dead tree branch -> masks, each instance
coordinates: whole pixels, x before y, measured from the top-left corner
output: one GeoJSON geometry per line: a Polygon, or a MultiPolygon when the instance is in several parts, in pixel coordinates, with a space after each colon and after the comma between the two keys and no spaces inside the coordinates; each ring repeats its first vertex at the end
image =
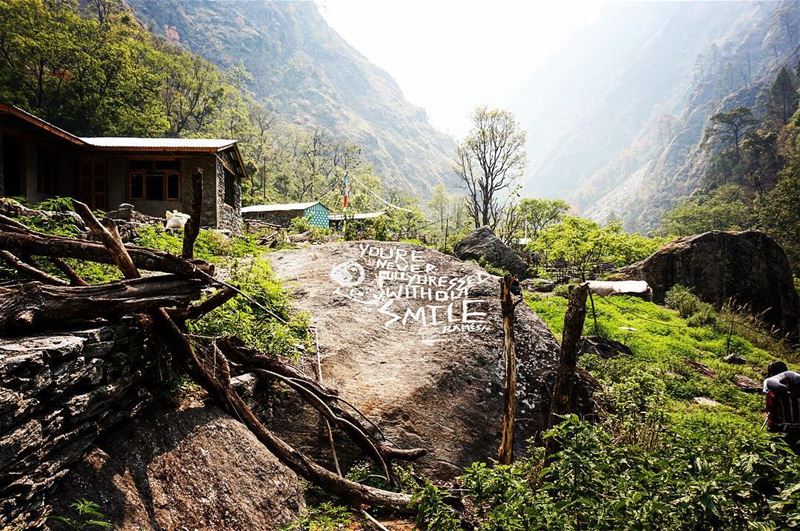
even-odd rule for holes
{"type": "MultiPolygon", "coordinates": [[[[302,477],[357,506],[363,504],[390,507],[401,510],[407,509],[411,499],[409,495],[375,488],[347,480],[329,471],[287,444],[264,426],[230,384],[228,364],[224,354],[215,352],[217,359],[214,372],[210,372],[190,343],[164,309],[160,308],[151,312],[155,324],[161,332],[161,337],[178,357],[184,362],[198,382],[209,394],[219,400],[254,433],[261,443],[284,464],[302,477]]],[[[99,223],[88,208],[83,208],[79,212],[98,238],[107,245],[109,253],[126,278],[136,278],[140,275],[133,260],[120,240],[99,223]]]]}
{"type": "Polygon", "coordinates": [[[40,282],[31,282],[12,288],[0,287],[0,336],[59,325],[72,321],[84,321],[96,318],[115,318],[130,314],[141,313],[161,307],[184,306],[200,297],[206,282],[201,279],[188,279],[170,275],[164,275],[139,279],[88,286],[47,285],[40,282]]]}

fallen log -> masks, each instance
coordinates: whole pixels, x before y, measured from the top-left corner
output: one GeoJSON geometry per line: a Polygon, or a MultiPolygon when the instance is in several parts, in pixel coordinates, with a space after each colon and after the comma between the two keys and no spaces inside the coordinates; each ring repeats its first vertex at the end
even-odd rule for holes
{"type": "Polygon", "coordinates": [[[161,275],[135,280],[122,281],[89,286],[55,286],[32,281],[15,287],[0,287],[0,336],[34,330],[39,330],[72,321],[83,321],[98,318],[117,318],[129,314],[141,313],[161,307],[185,306],[201,297],[202,291],[207,285],[207,281],[195,278],[189,279],[173,275],[161,275]]]}
{"type": "Polygon", "coordinates": [[[391,463],[394,459],[410,461],[418,459],[428,452],[421,448],[404,449],[398,448],[387,442],[378,428],[373,424],[366,426],[362,420],[367,417],[358,418],[340,405],[343,402],[336,391],[325,387],[278,358],[244,346],[239,338],[225,337],[218,340],[216,344],[229,361],[238,365],[240,373],[251,372],[281,381],[297,392],[328,421],[343,431],[352,441],[384,471],[388,479],[392,480],[391,463]]]}
{"type": "Polygon", "coordinates": [[[36,281],[51,285],[67,285],[67,283],[59,278],[53,276],[27,263],[8,251],[0,250],[0,259],[10,267],[11,267],[24,276],[36,281]]]}
{"type": "MultiPolygon", "coordinates": [[[[49,236],[32,232],[21,232],[9,230],[7,225],[0,225],[0,249],[8,251],[16,255],[39,256],[62,258],[72,258],[110,264],[115,264],[102,243],[55,236],[49,236]]],[[[208,271],[211,267],[204,262],[198,261],[190,262],[168,253],[138,246],[127,246],[126,248],[134,264],[143,270],[154,271],[190,276],[197,274],[197,270],[208,271]]]]}

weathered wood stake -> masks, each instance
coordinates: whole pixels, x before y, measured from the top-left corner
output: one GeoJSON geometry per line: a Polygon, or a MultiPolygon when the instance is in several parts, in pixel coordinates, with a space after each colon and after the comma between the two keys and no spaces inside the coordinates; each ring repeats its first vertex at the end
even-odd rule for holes
{"type": "Polygon", "coordinates": [[[516,359],[514,339],[514,311],[517,303],[513,301],[514,284],[518,280],[510,275],[505,275],[501,281],[501,289],[500,298],[504,337],[505,380],[504,395],[504,411],[502,421],[502,433],[498,461],[502,464],[510,464],[513,459],[513,444],[516,408],[516,359]]]}
{"type": "Polygon", "coordinates": [[[565,315],[558,370],[554,387],[549,422],[551,427],[559,422],[559,416],[570,412],[572,405],[573,386],[575,377],[575,372],[580,349],[581,338],[586,315],[586,303],[589,290],[587,283],[583,283],[572,290],[569,297],[568,305],[565,315]]]}

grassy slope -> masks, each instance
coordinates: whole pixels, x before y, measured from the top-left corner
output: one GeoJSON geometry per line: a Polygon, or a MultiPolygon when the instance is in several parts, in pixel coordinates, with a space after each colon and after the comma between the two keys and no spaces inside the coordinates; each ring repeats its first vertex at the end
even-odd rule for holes
{"type": "MultiPolygon", "coordinates": [[[[712,327],[692,327],[674,311],[633,297],[616,297],[608,299],[595,297],[599,334],[624,343],[634,352],[632,357],[604,360],[591,354],[581,357],[581,364],[604,383],[616,382],[635,369],[643,370],[660,378],[665,383],[668,400],[664,405],[673,423],[680,424],[701,418],[708,422],[733,423],[744,429],[759,429],[763,421],[763,395],[743,392],[733,384],[734,375],[744,375],[760,382],[767,365],[776,355],[754,345],[736,334],[731,339],[731,351],[746,359],[746,365],[732,365],[722,360],[726,353],[726,335],[712,327]],[[687,359],[704,364],[717,374],[712,377],[705,376],[686,363],[687,359]],[[693,397],[706,397],[721,402],[721,406],[713,407],[697,405],[693,397]]],[[[563,297],[526,294],[526,301],[559,338],[563,329],[563,318],[567,302],[563,297]]],[[[589,308],[584,331],[585,335],[594,334],[594,325],[589,308]]]]}

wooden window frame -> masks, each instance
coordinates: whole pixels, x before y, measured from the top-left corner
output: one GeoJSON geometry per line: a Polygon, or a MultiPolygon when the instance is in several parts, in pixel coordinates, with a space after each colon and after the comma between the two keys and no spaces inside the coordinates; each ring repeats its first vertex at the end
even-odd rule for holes
{"type": "MultiPolygon", "coordinates": [[[[155,169],[155,162],[161,160],[166,160],[161,158],[130,158],[126,160],[126,175],[127,199],[134,201],[180,201],[183,190],[183,182],[181,169],[155,169]],[[147,176],[155,174],[161,174],[162,199],[147,199],[147,176]],[[141,175],[142,181],[142,197],[132,197],[132,175],[141,175]],[[178,188],[176,197],[170,196],[168,182],[171,175],[176,175],[178,179],[178,188]],[[131,169],[130,164],[133,160],[137,161],[148,162],[152,165],[150,169],[131,169]]],[[[174,159],[180,166],[181,159],[174,159]]]]}

